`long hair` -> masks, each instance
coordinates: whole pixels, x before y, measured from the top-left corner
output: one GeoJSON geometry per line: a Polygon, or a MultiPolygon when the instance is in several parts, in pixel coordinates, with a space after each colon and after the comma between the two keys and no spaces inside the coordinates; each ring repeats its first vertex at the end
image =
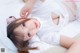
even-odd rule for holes
{"type": "Polygon", "coordinates": [[[15,28],[16,28],[27,21],[29,21],[31,19],[21,18],[19,19],[18,19],[14,21],[7,26],[7,36],[14,44],[18,49],[18,52],[21,53],[26,53],[24,52],[28,53],[28,50],[32,50],[36,49],[36,47],[34,48],[30,48],[28,47],[29,43],[28,41],[24,41],[19,39],[16,37],[14,36],[16,36],[14,32],[13,32],[15,28]]]}

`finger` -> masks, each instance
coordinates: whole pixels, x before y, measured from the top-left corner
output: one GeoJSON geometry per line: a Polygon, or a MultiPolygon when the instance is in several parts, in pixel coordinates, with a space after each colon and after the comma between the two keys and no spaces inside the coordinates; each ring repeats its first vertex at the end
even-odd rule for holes
{"type": "Polygon", "coordinates": [[[25,12],[21,12],[20,15],[23,19],[25,16],[25,12]]]}
{"type": "Polygon", "coordinates": [[[24,18],[28,10],[24,9],[22,9],[20,13],[20,15],[23,19],[24,18]]]}
{"type": "Polygon", "coordinates": [[[26,12],[25,17],[26,19],[28,16],[28,12],[26,12]]]}
{"type": "Polygon", "coordinates": [[[25,16],[26,17],[28,17],[30,15],[31,11],[28,11],[25,16]]]}

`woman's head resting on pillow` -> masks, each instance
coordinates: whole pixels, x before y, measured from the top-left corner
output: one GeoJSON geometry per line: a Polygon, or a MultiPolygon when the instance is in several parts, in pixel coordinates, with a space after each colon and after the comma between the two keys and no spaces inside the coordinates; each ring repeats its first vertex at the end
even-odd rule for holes
{"type": "MultiPolygon", "coordinates": [[[[31,49],[29,48],[28,47],[29,42],[28,44],[28,42],[37,32],[39,28],[39,23],[36,19],[26,18],[28,19],[24,18],[14,19],[12,17],[13,21],[10,21],[9,25],[7,27],[7,35],[8,37],[14,44],[18,49],[24,51],[28,49],[31,49]]],[[[10,19],[11,19],[11,18],[10,17],[10,19]]],[[[9,20],[8,19],[8,21],[9,21],[9,20]]]]}

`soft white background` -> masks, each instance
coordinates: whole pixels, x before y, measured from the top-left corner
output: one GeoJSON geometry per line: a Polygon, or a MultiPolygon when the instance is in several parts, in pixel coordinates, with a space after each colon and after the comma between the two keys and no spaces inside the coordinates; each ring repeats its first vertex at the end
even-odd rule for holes
{"type": "MultiPolygon", "coordinates": [[[[0,48],[6,48],[6,53],[16,53],[16,48],[15,47],[7,37],[5,37],[6,35],[6,30],[5,30],[7,25],[6,22],[6,18],[7,18],[12,15],[12,16],[21,17],[19,16],[20,10],[24,4],[23,4],[22,0],[15,0],[17,1],[13,0],[0,0],[0,48]],[[6,1],[7,1],[7,2],[6,3],[6,1]],[[15,3],[15,4],[14,5],[14,3],[15,3]]],[[[64,27],[63,30],[62,29],[60,33],[70,37],[73,37],[79,33],[80,33],[80,22],[78,21],[77,21],[73,22],[74,23],[67,25],[69,26],[64,27]]],[[[78,7],[78,10],[79,8],[80,9],[80,2],[76,2],[78,7]]],[[[80,10],[79,10],[78,11],[79,14],[77,15],[80,15],[80,10]]]]}

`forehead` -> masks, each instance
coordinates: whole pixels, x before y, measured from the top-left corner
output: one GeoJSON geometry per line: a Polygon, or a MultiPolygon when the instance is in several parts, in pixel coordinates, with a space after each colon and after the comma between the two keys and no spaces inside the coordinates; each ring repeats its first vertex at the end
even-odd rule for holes
{"type": "Polygon", "coordinates": [[[20,23],[28,21],[27,19],[18,19],[15,21],[17,25],[17,23],[20,23]]]}
{"type": "Polygon", "coordinates": [[[31,20],[20,19],[22,20],[17,20],[15,25],[19,25],[16,27],[15,28],[15,29],[22,28],[23,27],[23,23],[24,24],[30,21],[31,20]]]}
{"type": "Polygon", "coordinates": [[[16,23],[19,23],[25,20],[23,19],[16,21],[16,23]]]}

